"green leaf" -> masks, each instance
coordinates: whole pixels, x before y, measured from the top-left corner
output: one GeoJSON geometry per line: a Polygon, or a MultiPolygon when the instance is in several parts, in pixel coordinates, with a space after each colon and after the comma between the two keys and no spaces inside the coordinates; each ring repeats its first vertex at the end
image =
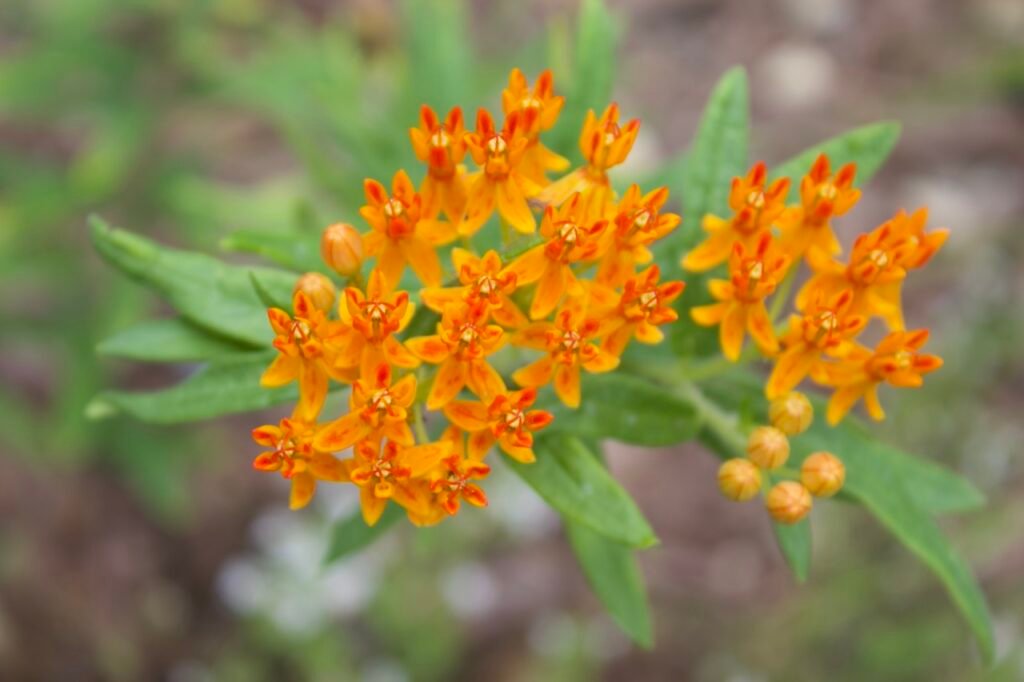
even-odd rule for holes
{"type": "Polygon", "coordinates": [[[538,407],[549,411],[556,417],[549,428],[552,433],[564,431],[581,438],[611,438],[622,442],[653,447],[673,445],[693,438],[699,430],[699,422],[692,404],[668,393],[662,388],[646,380],[620,372],[606,374],[584,375],[582,385],[582,400],[579,409],[568,408],[550,393],[543,393],[538,407]]]}
{"type": "Polygon", "coordinates": [[[806,174],[817,157],[822,153],[827,154],[834,170],[850,162],[857,164],[856,185],[863,185],[876,173],[888,157],[900,136],[901,126],[895,122],[879,122],[854,129],[818,144],[771,168],[770,172],[772,177],[790,177],[793,182],[793,187],[798,187],[801,177],[806,174]]]}
{"type": "Polygon", "coordinates": [[[331,563],[345,556],[363,549],[373,543],[406,514],[398,504],[388,504],[380,518],[374,526],[368,526],[363,518],[361,510],[357,509],[349,516],[335,524],[332,531],[330,543],[324,558],[324,563],[331,563]]]}
{"type": "Polygon", "coordinates": [[[182,382],[164,390],[145,392],[106,391],[97,396],[86,409],[90,416],[105,416],[120,411],[147,422],[165,424],[188,422],[211,418],[227,414],[251,411],[298,400],[296,384],[276,389],[264,389],[259,384],[260,376],[273,359],[275,354],[259,352],[219,359],[197,371],[182,382]]]}
{"type": "Polygon", "coordinates": [[[201,361],[244,352],[253,348],[211,334],[179,318],[147,321],[117,333],[97,344],[97,352],[102,355],[149,362],[184,362],[201,361]]]}
{"type": "Polygon", "coordinates": [[[272,292],[275,299],[290,300],[290,293],[295,281],[294,274],[268,268],[232,266],[204,254],[165,248],[146,238],[109,227],[101,218],[93,217],[90,221],[93,244],[104,259],[132,278],[153,288],[187,319],[194,324],[239,342],[260,346],[269,344],[273,334],[266,318],[266,312],[250,281],[250,272],[255,274],[262,285],[272,292]]]}
{"type": "Polygon", "coordinates": [[[811,559],[812,538],[809,519],[805,519],[795,524],[790,525],[773,523],[774,532],[781,551],[797,581],[802,583],[808,578],[811,559]]]}
{"type": "Polygon", "coordinates": [[[565,529],[573,551],[591,587],[618,626],[637,644],[648,649],[653,646],[653,629],[643,577],[637,565],[633,552],[630,548],[567,518],[563,518],[565,529]]]}
{"type": "Polygon", "coordinates": [[[537,438],[534,448],[538,460],[529,464],[524,464],[506,457],[509,466],[527,482],[541,497],[562,514],[611,539],[636,547],[649,547],[657,542],[655,535],[633,500],[589,450],[578,439],[562,434],[551,434],[537,438]]]}
{"type": "MultiPolygon", "coordinates": [[[[461,0],[405,0],[402,5],[409,71],[408,86],[411,101],[417,108],[422,102],[431,106],[443,117],[452,106],[468,104],[471,79],[471,67],[476,61],[469,48],[465,6],[461,0]]],[[[414,125],[414,113],[408,123],[414,125]]]]}
{"type": "Polygon", "coordinates": [[[280,265],[300,273],[324,270],[319,253],[319,235],[307,232],[281,231],[239,230],[221,240],[220,245],[222,249],[259,255],[280,265]]]}

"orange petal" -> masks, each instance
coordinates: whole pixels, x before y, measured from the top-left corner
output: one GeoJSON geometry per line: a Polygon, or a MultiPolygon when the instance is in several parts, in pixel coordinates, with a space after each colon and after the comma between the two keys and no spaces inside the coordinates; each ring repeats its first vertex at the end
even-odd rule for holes
{"type": "Polygon", "coordinates": [[[358,413],[351,412],[321,429],[314,439],[313,446],[316,450],[324,452],[336,452],[348,448],[369,435],[372,429],[368,423],[362,419],[358,413]]]}
{"type": "Polygon", "coordinates": [[[376,497],[374,493],[373,486],[367,485],[360,488],[360,501],[363,517],[368,526],[374,526],[382,515],[387,505],[388,500],[376,497]]]}
{"type": "Polygon", "coordinates": [[[480,402],[468,401],[452,401],[445,408],[444,413],[453,424],[468,432],[474,432],[486,429],[488,425],[488,408],[480,402]]]}
{"type": "Polygon", "coordinates": [[[546,317],[555,309],[565,292],[567,281],[567,268],[561,264],[549,261],[537,285],[530,311],[530,317],[535,320],[546,317]]]}
{"type": "Polygon", "coordinates": [[[536,220],[527,202],[525,195],[515,179],[511,175],[507,181],[497,186],[497,207],[502,217],[520,233],[528,234],[536,231],[536,220]]]}
{"type": "Polygon", "coordinates": [[[514,372],[512,376],[513,380],[519,385],[525,387],[539,387],[545,385],[552,380],[554,369],[554,363],[550,356],[546,356],[514,372]]]}
{"type": "Polygon", "coordinates": [[[299,378],[299,401],[295,409],[295,416],[301,420],[311,423],[315,421],[321,410],[328,390],[328,375],[316,362],[302,362],[299,378]]]}
{"type": "Polygon", "coordinates": [[[458,361],[453,358],[448,358],[440,366],[435,377],[427,402],[428,409],[435,410],[439,409],[455,398],[465,385],[466,381],[466,369],[464,363],[458,361]]]}
{"type": "Polygon", "coordinates": [[[738,360],[741,353],[745,333],[746,321],[746,306],[739,304],[732,304],[726,311],[720,326],[720,340],[724,355],[730,360],[734,362],[738,360]]]}
{"type": "Polygon", "coordinates": [[[465,236],[471,236],[476,233],[493,213],[496,202],[496,193],[494,185],[488,181],[484,173],[479,173],[468,189],[468,197],[462,218],[457,227],[458,234],[465,236]]]}
{"type": "Polygon", "coordinates": [[[555,368],[554,377],[554,387],[556,394],[566,406],[573,408],[578,408],[580,401],[580,369],[578,365],[568,365],[560,364],[555,368]]]}
{"type": "Polygon", "coordinates": [[[439,259],[433,247],[426,241],[418,237],[411,237],[400,241],[399,246],[403,259],[408,263],[424,285],[434,287],[439,286],[441,282],[441,268],[439,259]]]}
{"type": "Polygon", "coordinates": [[[314,495],[316,487],[316,481],[311,473],[305,472],[301,472],[292,477],[289,505],[290,510],[297,510],[303,508],[310,502],[314,495]]]}
{"type": "Polygon", "coordinates": [[[309,470],[316,479],[332,482],[346,482],[349,480],[346,467],[343,462],[332,456],[324,453],[315,453],[309,463],[309,470]]]}
{"type": "Polygon", "coordinates": [[[298,378],[302,362],[299,358],[288,356],[283,354],[279,354],[261,376],[260,385],[266,388],[272,388],[281,386],[291,382],[298,378]]]}
{"type": "Polygon", "coordinates": [[[450,352],[448,347],[438,335],[418,337],[407,340],[406,345],[411,352],[417,357],[426,362],[433,364],[439,364],[448,358],[450,352]]]}

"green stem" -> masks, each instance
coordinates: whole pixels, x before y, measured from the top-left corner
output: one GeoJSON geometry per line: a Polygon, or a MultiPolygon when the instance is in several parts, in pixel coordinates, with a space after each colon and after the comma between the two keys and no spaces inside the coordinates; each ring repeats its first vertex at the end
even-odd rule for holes
{"type": "Polygon", "coordinates": [[[775,293],[771,308],[769,314],[770,319],[773,325],[776,323],[778,318],[789,299],[790,293],[795,279],[796,271],[795,267],[784,279],[782,284],[775,293]]]}
{"type": "Polygon", "coordinates": [[[429,436],[426,430],[423,414],[422,404],[417,401],[414,404],[412,409],[413,419],[413,428],[418,444],[425,444],[429,442],[429,436]]]}

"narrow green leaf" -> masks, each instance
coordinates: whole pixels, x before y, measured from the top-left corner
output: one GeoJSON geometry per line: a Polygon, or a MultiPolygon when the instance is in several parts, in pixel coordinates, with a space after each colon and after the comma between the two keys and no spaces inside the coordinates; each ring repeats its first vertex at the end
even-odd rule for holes
{"type": "Polygon", "coordinates": [[[647,380],[619,372],[605,374],[587,375],[583,378],[582,399],[579,409],[569,409],[550,393],[543,393],[539,406],[556,416],[549,429],[552,433],[564,431],[580,438],[611,438],[622,442],[653,447],[674,445],[694,437],[700,426],[693,405],[672,395],[647,380]]]}
{"type": "Polygon", "coordinates": [[[468,104],[472,80],[470,68],[475,62],[466,37],[469,33],[466,23],[466,12],[463,0],[405,0],[402,5],[409,74],[408,82],[411,99],[415,106],[425,102],[441,112],[442,117],[452,106],[468,104]]]}
{"type": "Polygon", "coordinates": [[[611,539],[636,547],[649,547],[657,542],[655,535],[633,500],[589,450],[578,439],[562,434],[552,434],[537,438],[534,448],[538,459],[533,463],[524,464],[506,457],[508,464],[544,499],[562,514],[611,539]]]}
{"type": "Polygon", "coordinates": [[[635,560],[634,553],[629,547],[611,540],[587,527],[568,518],[563,518],[565,529],[573,551],[592,589],[618,626],[637,644],[648,649],[653,646],[653,627],[643,578],[635,560]]]}
{"type": "Polygon", "coordinates": [[[255,273],[261,283],[277,299],[289,300],[295,278],[294,274],[268,268],[232,266],[204,254],[165,248],[146,238],[109,227],[101,218],[93,217],[90,221],[93,244],[103,258],[129,276],[155,289],[190,322],[239,342],[258,345],[268,344],[273,335],[266,318],[265,308],[253,289],[249,272],[255,273]]]}
{"type": "Polygon", "coordinates": [[[895,122],[879,122],[854,129],[818,144],[771,168],[770,172],[772,177],[790,177],[793,182],[792,187],[798,187],[801,177],[806,174],[819,154],[824,153],[828,155],[834,170],[851,161],[857,164],[856,185],[863,185],[875,174],[888,157],[900,136],[901,126],[895,122]]]}
{"type": "Polygon", "coordinates": [[[117,333],[97,344],[97,352],[102,355],[151,362],[184,362],[201,361],[229,355],[235,355],[254,348],[209,333],[179,318],[171,318],[147,321],[117,333]]]}
{"type": "Polygon", "coordinates": [[[279,389],[264,389],[258,384],[261,374],[273,359],[274,354],[260,352],[219,359],[197,371],[179,384],[163,390],[148,392],[107,391],[100,394],[87,408],[89,415],[106,416],[113,409],[150,423],[169,424],[203,420],[227,414],[251,411],[297,400],[297,389],[294,384],[279,389]]]}
{"type": "Polygon", "coordinates": [[[772,523],[779,547],[797,582],[805,582],[809,574],[812,544],[811,532],[809,519],[805,519],[795,524],[789,525],[772,523]]]}
{"type": "Polygon", "coordinates": [[[323,271],[323,265],[320,259],[318,242],[319,236],[310,232],[282,231],[239,230],[221,240],[220,247],[225,250],[259,255],[280,265],[300,273],[312,271],[323,271]]]}
{"type": "Polygon", "coordinates": [[[406,514],[398,504],[388,504],[380,518],[374,526],[367,526],[360,509],[356,509],[352,514],[335,524],[331,534],[331,540],[324,558],[324,563],[331,563],[345,556],[366,548],[380,537],[406,514]]]}

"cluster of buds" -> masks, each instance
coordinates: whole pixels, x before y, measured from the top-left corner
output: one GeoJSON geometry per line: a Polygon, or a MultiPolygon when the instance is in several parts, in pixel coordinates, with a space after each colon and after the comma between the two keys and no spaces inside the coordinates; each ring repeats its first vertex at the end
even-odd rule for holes
{"type": "Polygon", "coordinates": [[[734,178],[729,197],[732,219],[706,215],[702,223],[708,238],[683,258],[682,267],[701,273],[727,262],[729,279],[711,279],[710,291],[716,303],[691,309],[692,318],[702,326],[718,326],[723,355],[734,361],[740,358],[745,336],[749,333],[761,354],[775,363],[765,388],[768,399],[782,398],[807,378],[834,391],[826,414],[829,424],[837,424],[862,398],[872,419],[884,418],[877,392],[882,383],[897,387],[920,387],[923,375],[940,368],[942,359],[920,351],[928,337],[928,330],[905,330],[900,288],[908,273],[924,266],[945,242],[948,230],[925,231],[927,212],[922,208],[910,215],[902,211],[873,230],[857,237],[846,261],[838,260],[842,250],[832,230],[831,220],[848,212],[860,198],[860,191],[853,187],[856,169],[849,163],[833,174],[827,156],[820,155],[800,183],[799,203],[786,205],[789,179],[769,180],[766,165],[758,162],[744,178],[734,178]],[[811,274],[795,298],[795,310],[784,326],[777,327],[766,303],[774,295],[784,297],[772,309],[781,309],[788,287],[801,260],[807,264],[811,274]],[[873,349],[857,341],[869,322],[877,317],[889,332],[873,349]]]}
{"type": "Polygon", "coordinates": [[[308,504],[319,481],[357,485],[365,521],[374,525],[390,500],[401,506],[414,524],[432,525],[457,512],[462,502],[481,507],[488,502],[480,483],[491,471],[485,459],[495,447],[524,464],[534,461],[534,434],[552,423],[552,414],[532,407],[547,384],[570,409],[581,404],[581,374],[613,371],[629,342],[656,344],[664,337],[659,327],[678,319],[671,303],[683,293],[683,281],[663,282],[649,247],[680,225],[680,217],[662,210],[669,193],[664,187],[644,192],[634,184],[618,198],[606,172],[626,159],[637,136],[639,121],[621,124],[615,103],[600,114],[588,112],[579,141],[585,164],[577,170],[541,142],[542,134],[554,125],[564,104],[546,70],[531,87],[523,74],[515,69],[502,95],[503,123],[481,108],[473,131],[467,130],[459,107],[442,117],[424,105],[417,126],[409,131],[413,151],[426,168],[419,187],[400,169],[388,186],[368,178],[363,185],[367,203],[358,212],[371,229],[362,234],[346,223],[326,228],[321,244],[324,263],[348,284],[339,293],[326,275],[309,273],[297,282],[290,312],[274,307],[268,313],[279,355],[261,378],[267,388],[298,382],[299,400],[289,420],[255,429],[253,438],[268,449],[253,462],[257,469],[277,472],[292,481],[291,508],[308,504]],[[417,304],[437,315],[435,333],[405,338],[417,304]],[[349,386],[348,408],[343,414],[323,416],[325,401],[332,384],[349,386]],[[497,235],[484,229],[489,222],[500,223],[501,249],[477,248],[477,243],[493,244],[497,235]],[[508,345],[522,351],[502,353],[508,345]]]}
{"type": "Polygon", "coordinates": [[[730,459],[721,465],[718,475],[719,487],[724,496],[735,501],[746,501],[753,498],[766,488],[765,505],[771,516],[780,523],[790,524],[798,522],[811,511],[813,497],[832,497],[842,488],[845,478],[845,468],[840,459],[829,452],[815,452],[805,459],[798,473],[786,471],[785,466],[790,454],[790,439],[798,436],[809,428],[813,419],[813,408],[806,396],[796,391],[771,401],[769,412],[770,425],[758,426],[750,433],[747,444],[747,457],[730,459]]]}

